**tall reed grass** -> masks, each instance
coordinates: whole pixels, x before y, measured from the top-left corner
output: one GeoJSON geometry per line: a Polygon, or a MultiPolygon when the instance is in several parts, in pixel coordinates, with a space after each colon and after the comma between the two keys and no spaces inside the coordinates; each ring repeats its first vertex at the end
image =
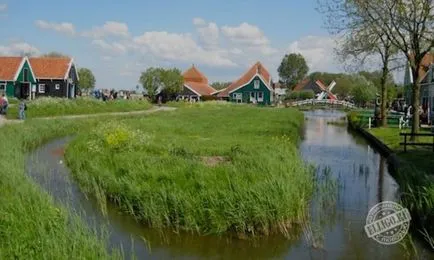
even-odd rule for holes
{"type": "Polygon", "coordinates": [[[84,129],[88,126],[96,123],[96,121],[77,121],[73,122],[53,121],[27,122],[23,124],[5,126],[0,129],[0,229],[0,259],[122,259],[116,251],[113,255],[107,253],[105,239],[87,228],[85,224],[76,216],[67,213],[66,209],[54,203],[51,197],[43,191],[25,175],[25,160],[26,152],[42,143],[59,136],[68,135],[84,129]]]}
{"type": "Polygon", "coordinates": [[[244,106],[227,106],[205,105],[195,109],[181,109],[177,111],[139,119],[129,119],[113,124],[101,124],[88,133],[83,131],[68,148],[66,154],[68,164],[85,191],[92,194],[104,192],[106,197],[117,204],[122,210],[131,214],[141,221],[155,228],[170,227],[175,230],[185,230],[201,234],[216,234],[229,233],[244,236],[266,235],[274,232],[287,234],[292,225],[300,222],[313,190],[313,173],[300,158],[297,148],[300,139],[299,132],[303,122],[303,117],[301,113],[291,109],[263,109],[244,106]]]}

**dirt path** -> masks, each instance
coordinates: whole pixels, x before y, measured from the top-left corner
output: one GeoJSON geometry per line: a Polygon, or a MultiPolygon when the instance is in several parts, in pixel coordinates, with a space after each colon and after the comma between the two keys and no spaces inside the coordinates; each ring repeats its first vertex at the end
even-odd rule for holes
{"type": "MultiPolygon", "coordinates": [[[[144,114],[142,115],[150,114],[161,111],[171,111],[176,110],[176,108],[170,107],[166,107],[162,106],[164,107],[154,107],[148,110],[135,111],[125,112],[118,112],[100,113],[92,114],[72,115],[58,116],[50,117],[46,117],[34,118],[34,120],[45,120],[66,119],[77,119],[94,117],[105,116],[110,116],[131,115],[137,115],[144,114]]],[[[21,123],[25,121],[17,120],[9,120],[5,118],[2,116],[0,116],[0,127],[1,127],[6,124],[13,123],[21,123]]]]}

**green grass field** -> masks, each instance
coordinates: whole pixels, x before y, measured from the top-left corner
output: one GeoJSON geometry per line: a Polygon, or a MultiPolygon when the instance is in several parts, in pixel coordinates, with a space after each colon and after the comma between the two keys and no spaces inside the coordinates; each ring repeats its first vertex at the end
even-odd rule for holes
{"type": "MultiPolygon", "coordinates": [[[[396,174],[396,179],[400,186],[403,203],[413,213],[412,216],[418,218],[414,222],[429,244],[434,248],[434,158],[434,154],[432,147],[408,146],[407,152],[403,152],[403,147],[398,144],[403,141],[403,137],[398,134],[402,131],[396,128],[377,128],[368,130],[380,140],[395,152],[402,161],[396,174]]],[[[417,142],[432,142],[432,137],[418,137],[417,142]]]]}
{"type": "Polygon", "coordinates": [[[72,121],[30,121],[20,124],[4,126],[0,130],[0,142],[1,146],[0,153],[0,187],[0,259],[108,259],[112,258],[121,259],[118,254],[110,255],[105,248],[105,238],[100,238],[87,228],[85,224],[77,217],[69,217],[66,209],[55,205],[50,195],[44,192],[25,175],[25,158],[27,151],[53,138],[72,134],[81,131],[97,123],[97,120],[91,121],[76,120],[72,121]]]}
{"type": "MultiPolygon", "coordinates": [[[[152,106],[149,102],[141,100],[119,100],[103,102],[103,101],[92,98],[83,97],[83,98],[72,99],[58,98],[39,98],[33,101],[27,103],[26,118],[49,117],[67,115],[94,114],[98,113],[119,112],[125,112],[143,110],[147,110],[152,106]]],[[[18,104],[15,105],[10,107],[7,116],[8,119],[18,119],[18,104]]]]}
{"type": "Polygon", "coordinates": [[[112,124],[101,124],[89,132],[81,131],[77,137],[67,148],[66,157],[69,166],[85,191],[103,199],[107,197],[124,211],[133,215],[141,221],[155,228],[166,227],[202,234],[221,234],[227,232],[238,235],[266,235],[270,233],[286,233],[291,224],[299,223],[307,208],[313,187],[313,172],[300,158],[297,147],[300,138],[299,133],[303,123],[302,113],[291,109],[274,109],[229,105],[215,105],[211,104],[196,104],[171,112],[139,118],[122,120],[112,124]]]}

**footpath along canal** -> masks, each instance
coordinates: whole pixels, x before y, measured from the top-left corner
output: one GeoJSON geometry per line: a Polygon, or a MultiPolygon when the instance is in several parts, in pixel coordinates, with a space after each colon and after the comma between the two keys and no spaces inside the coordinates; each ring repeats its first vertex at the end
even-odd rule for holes
{"type": "Polygon", "coordinates": [[[173,258],[196,259],[367,259],[434,259],[434,254],[414,241],[418,255],[414,255],[411,248],[398,244],[390,246],[382,245],[368,238],[364,230],[366,217],[371,207],[382,201],[398,201],[398,186],[387,170],[386,160],[362,138],[351,132],[344,126],[327,124],[346,115],[341,112],[320,110],[305,112],[305,123],[304,138],[300,145],[300,151],[304,159],[317,167],[316,179],[319,184],[318,189],[312,200],[308,223],[292,230],[290,239],[279,236],[273,236],[252,240],[242,240],[225,237],[203,236],[182,233],[177,235],[172,231],[150,229],[136,222],[132,217],[123,215],[111,203],[104,207],[105,215],[100,209],[100,204],[93,198],[87,198],[80,190],[63,161],[63,149],[71,139],[67,138],[58,139],[40,147],[29,154],[27,161],[27,171],[30,177],[45,189],[59,203],[63,204],[73,212],[79,213],[92,229],[109,231],[109,248],[121,248],[128,260],[133,253],[140,259],[166,259],[173,258]]]}

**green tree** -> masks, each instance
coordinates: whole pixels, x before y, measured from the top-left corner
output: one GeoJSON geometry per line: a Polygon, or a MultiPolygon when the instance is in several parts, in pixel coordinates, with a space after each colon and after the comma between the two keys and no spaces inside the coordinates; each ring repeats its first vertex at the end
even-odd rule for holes
{"type": "Polygon", "coordinates": [[[70,56],[61,53],[59,52],[54,51],[41,55],[41,57],[56,58],[67,58],[70,56]]]}
{"type": "Polygon", "coordinates": [[[214,89],[219,90],[223,89],[229,86],[232,82],[213,82],[211,85],[214,89]]]}
{"type": "Polygon", "coordinates": [[[354,86],[351,91],[351,94],[355,103],[360,106],[365,106],[367,102],[374,100],[376,95],[377,89],[373,83],[368,80],[364,77],[359,75],[353,75],[351,81],[354,86]]]}
{"type": "Polygon", "coordinates": [[[309,68],[304,57],[300,54],[292,53],[290,54],[286,54],[282,60],[280,65],[278,69],[279,76],[287,88],[291,88],[295,86],[298,82],[305,78],[309,70],[309,68]]]}
{"type": "Polygon", "coordinates": [[[183,78],[180,70],[175,68],[173,69],[167,69],[150,67],[152,68],[149,68],[141,74],[139,81],[147,92],[148,96],[154,101],[156,95],[161,91],[163,91],[168,95],[177,93],[182,90],[183,78]]]}
{"type": "Polygon", "coordinates": [[[81,89],[87,92],[88,92],[96,87],[95,86],[96,81],[94,76],[91,70],[87,68],[80,68],[79,70],[78,68],[79,84],[80,89],[81,89]]]}

